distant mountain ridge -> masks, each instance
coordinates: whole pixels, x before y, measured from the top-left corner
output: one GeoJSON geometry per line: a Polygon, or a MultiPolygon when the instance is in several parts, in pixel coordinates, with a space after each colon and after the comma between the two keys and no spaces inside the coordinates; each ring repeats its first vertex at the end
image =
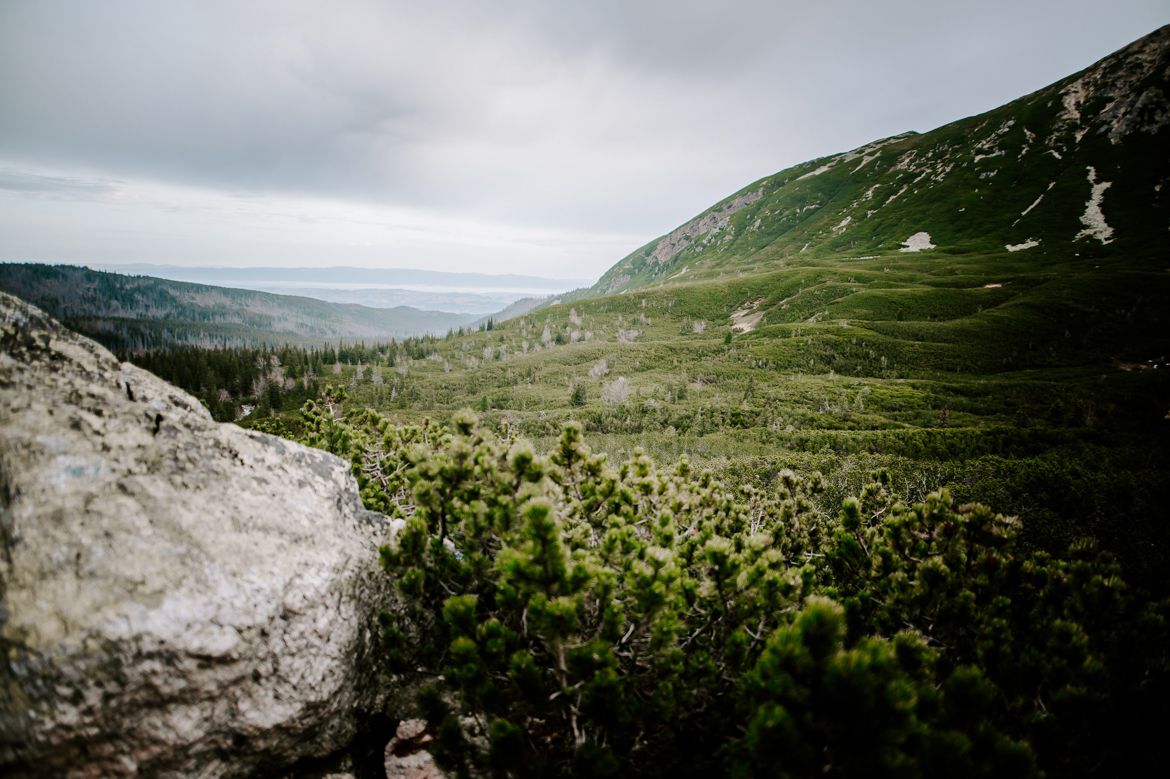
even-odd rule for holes
{"type": "Polygon", "coordinates": [[[452,272],[405,268],[369,268],[346,266],[316,267],[195,267],[139,263],[133,264],[115,264],[101,263],[101,268],[117,273],[147,275],[184,281],[201,282],[278,278],[285,282],[318,283],[359,283],[401,285],[426,285],[444,287],[477,287],[491,289],[544,289],[554,293],[582,285],[585,280],[577,279],[565,280],[518,274],[496,274],[452,272]]]}
{"type": "Polygon", "coordinates": [[[569,290],[589,286],[594,280],[566,280],[518,274],[461,273],[404,268],[320,267],[199,267],[150,264],[116,264],[100,263],[96,269],[128,275],[144,275],[164,279],[314,298],[322,301],[356,304],[373,308],[394,308],[399,306],[488,317],[507,309],[523,298],[546,298],[569,290]]]}
{"type": "Polygon", "coordinates": [[[378,308],[327,302],[311,298],[235,289],[141,276],[129,276],[76,266],[0,263],[0,288],[38,306],[80,332],[96,338],[115,351],[134,353],[177,344],[204,346],[236,346],[283,343],[305,345],[357,340],[376,341],[428,334],[438,334],[473,323],[475,315],[422,310],[410,307],[378,308]]]}
{"type": "Polygon", "coordinates": [[[1165,247],[1170,211],[1170,26],[1163,27],[1078,73],[989,112],[952,123],[926,133],[907,133],[875,141],[853,150],[800,164],[755,182],[617,262],[588,292],[594,296],[734,274],[780,270],[788,259],[927,251],[952,254],[1011,252],[1159,252],[1165,247]]]}

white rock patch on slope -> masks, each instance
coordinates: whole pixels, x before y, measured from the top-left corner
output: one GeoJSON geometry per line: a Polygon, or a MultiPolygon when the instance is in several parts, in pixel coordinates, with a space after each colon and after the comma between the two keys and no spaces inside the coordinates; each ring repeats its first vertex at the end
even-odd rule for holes
{"type": "Polygon", "coordinates": [[[903,185],[899,191],[895,193],[891,196],[883,203],[883,207],[889,205],[907,191],[908,187],[907,185],[903,185]]]}
{"type": "Polygon", "coordinates": [[[1048,190],[1051,190],[1055,182],[1053,181],[1049,183],[1049,184],[1044,193],[1042,193],[1028,206],[1019,214],[1021,218],[1025,216],[1040,204],[1048,190]]]}
{"type": "Polygon", "coordinates": [[[1044,193],[1042,193],[1027,207],[1022,211],[1017,219],[1013,221],[1012,225],[1013,227],[1030,212],[1037,207],[1044,198],[1045,194],[1052,189],[1056,181],[1051,181],[1044,193]]]}
{"type": "Polygon", "coordinates": [[[832,156],[822,165],[798,177],[797,181],[820,175],[831,170],[840,164],[846,163],[859,158],[863,160],[850,173],[854,173],[861,169],[871,161],[879,156],[879,150],[886,145],[906,137],[907,134],[900,134],[889,138],[867,144],[845,153],[832,156]]]}
{"type": "Polygon", "coordinates": [[[998,148],[998,143],[1003,137],[1015,124],[1015,119],[1008,119],[996,130],[985,138],[976,143],[972,151],[973,155],[973,162],[977,163],[984,159],[1001,156],[1007,153],[998,148]]]}
{"type": "Polygon", "coordinates": [[[916,252],[936,248],[936,245],[931,242],[931,237],[929,233],[924,231],[913,234],[903,242],[903,248],[900,249],[901,252],[916,252]]]}
{"type": "Polygon", "coordinates": [[[865,155],[862,160],[850,173],[856,173],[874,160],[878,158],[879,154],[874,152],[873,154],[865,155]]]}
{"type": "Polygon", "coordinates": [[[1005,249],[1009,252],[1015,252],[1029,249],[1039,245],[1041,240],[1030,238],[1024,242],[1017,244],[1011,244],[1005,245],[1005,249]]]}
{"type": "Polygon", "coordinates": [[[819,167],[800,176],[796,179],[797,181],[820,175],[832,169],[836,165],[839,160],[834,158],[833,160],[819,167]]]}
{"type": "Polygon", "coordinates": [[[1094,166],[1087,166],[1088,180],[1091,186],[1090,200],[1086,203],[1086,208],[1080,219],[1085,228],[1078,233],[1074,238],[1097,238],[1103,245],[1111,242],[1114,231],[1112,227],[1107,224],[1101,208],[1104,192],[1111,186],[1112,182],[1102,181],[1096,181],[1096,172],[1094,166]]]}
{"type": "Polygon", "coordinates": [[[764,298],[760,298],[746,303],[730,315],[732,322],[732,330],[736,333],[745,333],[754,331],[763,317],[763,312],[757,310],[764,298]]]}
{"type": "Polygon", "coordinates": [[[1086,81],[1092,74],[1087,74],[1066,87],[1061,94],[1064,110],[1058,118],[1068,124],[1074,126],[1074,139],[1079,143],[1086,131],[1081,125],[1082,118],[1080,109],[1088,93],[1086,81]]]}

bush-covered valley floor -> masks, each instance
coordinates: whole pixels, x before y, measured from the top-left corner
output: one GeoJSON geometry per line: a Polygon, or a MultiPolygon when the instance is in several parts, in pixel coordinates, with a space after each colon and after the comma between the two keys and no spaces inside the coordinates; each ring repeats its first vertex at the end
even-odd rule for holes
{"type": "Polygon", "coordinates": [[[1149,729],[1168,715],[1165,559],[1170,380],[1163,347],[1168,278],[1155,257],[938,254],[808,259],[765,273],[567,302],[444,337],[320,349],[178,350],[136,356],[137,362],[199,394],[218,417],[312,444],[351,460],[368,506],[404,520],[397,548],[383,553],[406,609],[385,624],[390,673],[417,689],[419,710],[432,722],[437,757],[452,769],[528,775],[898,775],[1136,775],[1152,769],[1164,752],[1149,729]]]}

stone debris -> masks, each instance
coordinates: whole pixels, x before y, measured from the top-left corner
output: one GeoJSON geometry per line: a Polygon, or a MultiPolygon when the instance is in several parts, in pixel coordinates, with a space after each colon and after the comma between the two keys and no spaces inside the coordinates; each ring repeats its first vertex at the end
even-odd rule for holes
{"type": "Polygon", "coordinates": [[[1090,197],[1086,204],[1086,208],[1080,219],[1085,228],[1078,232],[1075,238],[1095,238],[1103,244],[1109,244],[1113,239],[1114,229],[1107,224],[1101,207],[1105,191],[1111,186],[1112,182],[1104,181],[1098,182],[1096,178],[1096,171],[1094,167],[1087,166],[1087,176],[1090,187],[1090,197]]]}

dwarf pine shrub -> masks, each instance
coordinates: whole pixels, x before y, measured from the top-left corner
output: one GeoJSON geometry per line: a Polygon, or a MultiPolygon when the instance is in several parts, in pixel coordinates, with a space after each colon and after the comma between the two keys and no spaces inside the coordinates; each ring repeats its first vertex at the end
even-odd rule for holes
{"type": "Polygon", "coordinates": [[[387,657],[395,674],[426,682],[418,704],[435,729],[435,755],[454,772],[526,776],[1018,776],[1143,773],[1159,763],[1156,728],[1167,716],[1167,609],[1127,586],[1115,561],[1085,541],[1060,559],[1023,547],[1018,522],[979,505],[961,506],[941,491],[912,506],[897,501],[881,473],[834,516],[814,508],[821,477],[782,472],[769,488],[727,486],[681,461],[663,470],[640,452],[616,465],[589,450],[577,425],[565,427],[552,453],[540,456],[524,440],[501,440],[464,412],[446,429],[393,427],[372,411],[344,420],[312,402],[305,407],[306,440],[351,460],[367,506],[406,519],[396,544],[380,551],[404,606],[382,616],[387,657]]]}

